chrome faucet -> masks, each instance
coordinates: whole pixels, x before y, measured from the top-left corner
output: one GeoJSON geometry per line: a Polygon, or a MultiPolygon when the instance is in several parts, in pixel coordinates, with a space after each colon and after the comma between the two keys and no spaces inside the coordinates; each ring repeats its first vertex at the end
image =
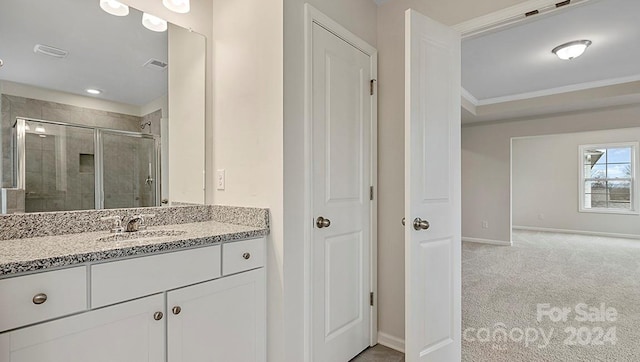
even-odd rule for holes
{"type": "Polygon", "coordinates": [[[143,230],[146,230],[145,218],[147,219],[155,217],[155,214],[140,214],[136,215],[130,216],[127,215],[122,217],[118,216],[110,216],[101,218],[102,221],[113,221],[113,228],[111,229],[111,233],[120,234],[124,232],[135,232],[143,230]]]}
{"type": "Polygon", "coordinates": [[[126,216],[122,218],[122,223],[126,232],[135,232],[143,230],[146,230],[147,227],[145,223],[145,218],[151,218],[155,217],[155,214],[139,214],[130,217],[126,216]]]}
{"type": "Polygon", "coordinates": [[[113,225],[112,229],[110,229],[111,232],[116,234],[120,234],[124,232],[124,228],[122,226],[122,219],[118,216],[114,215],[114,216],[103,217],[99,220],[104,221],[113,221],[113,225]]]}

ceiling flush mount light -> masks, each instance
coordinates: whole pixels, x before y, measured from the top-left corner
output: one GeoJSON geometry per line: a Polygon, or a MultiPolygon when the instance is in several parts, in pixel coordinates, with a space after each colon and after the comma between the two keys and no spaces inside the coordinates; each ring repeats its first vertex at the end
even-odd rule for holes
{"type": "Polygon", "coordinates": [[[179,13],[188,13],[190,10],[190,0],[163,0],[163,5],[170,10],[179,13]]]}
{"type": "Polygon", "coordinates": [[[86,88],[86,92],[93,95],[98,95],[102,93],[102,91],[97,89],[91,88],[87,89],[86,88]]]}
{"type": "Polygon", "coordinates": [[[101,9],[108,13],[112,15],[119,16],[127,16],[129,13],[129,7],[115,0],[100,0],[100,5],[101,9]]]}
{"type": "Polygon", "coordinates": [[[576,58],[582,55],[585,51],[592,43],[590,40],[579,40],[566,43],[558,46],[551,51],[559,58],[563,60],[571,60],[576,58]]]}
{"type": "Polygon", "coordinates": [[[143,26],[150,30],[157,32],[163,32],[167,30],[167,22],[164,20],[155,16],[145,13],[143,13],[142,22],[143,26]]]}

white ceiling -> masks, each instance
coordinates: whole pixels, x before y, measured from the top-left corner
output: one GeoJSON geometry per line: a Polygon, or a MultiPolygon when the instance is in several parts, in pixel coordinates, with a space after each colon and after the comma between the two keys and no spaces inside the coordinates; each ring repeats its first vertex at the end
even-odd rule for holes
{"type": "Polygon", "coordinates": [[[127,17],[111,16],[100,9],[98,0],[20,0],[16,1],[0,1],[0,57],[5,63],[0,70],[0,79],[86,96],[85,88],[98,88],[104,92],[98,97],[113,101],[140,106],[167,94],[167,72],[144,68],[143,64],[152,58],[167,62],[167,32],[159,33],[148,30],[141,25],[142,13],[132,8],[127,17]],[[34,53],[33,48],[37,44],[43,44],[70,51],[66,59],[57,59],[34,53]]]}
{"type": "Polygon", "coordinates": [[[640,38],[640,0],[592,0],[546,15],[538,15],[515,26],[463,40],[462,47],[462,84],[467,93],[466,98],[472,105],[472,111],[466,112],[466,122],[493,120],[532,115],[552,111],[567,111],[590,106],[588,101],[573,105],[559,103],[556,108],[543,109],[540,100],[549,100],[551,95],[562,96],[591,89],[593,104],[605,106],[638,101],[631,93],[640,93],[640,38]],[[593,40],[592,44],[583,56],[570,61],[561,61],[550,51],[556,46],[566,42],[581,39],[593,40]],[[608,102],[603,102],[605,95],[613,93],[611,89],[625,85],[624,102],[619,91],[616,99],[611,98],[608,102]],[[508,105],[510,110],[501,114],[499,105],[508,105]],[[602,89],[602,98],[594,94],[593,88],[602,89]],[[528,104],[523,100],[529,100],[528,106],[519,113],[516,108],[528,104]],[[537,100],[538,108],[531,107],[537,100]]]}

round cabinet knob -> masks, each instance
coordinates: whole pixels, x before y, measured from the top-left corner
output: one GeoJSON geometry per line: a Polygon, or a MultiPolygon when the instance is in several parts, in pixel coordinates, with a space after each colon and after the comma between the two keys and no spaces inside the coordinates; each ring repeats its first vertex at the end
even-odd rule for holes
{"type": "Polygon", "coordinates": [[[154,320],[158,321],[162,319],[163,317],[163,313],[161,312],[155,312],[153,316],[154,318],[154,320]]]}
{"type": "Polygon", "coordinates": [[[316,224],[317,228],[325,228],[330,226],[331,225],[331,221],[328,219],[321,216],[319,216],[316,220],[316,224]]]}
{"type": "Polygon", "coordinates": [[[47,300],[47,295],[43,293],[39,293],[34,296],[32,300],[34,304],[39,305],[45,303],[47,300]]]}
{"type": "Polygon", "coordinates": [[[251,255],[250,253],[246,252],[244,253],[243,253],[242,257],[246,260],[250,259],[251,255]]]}
{"type": "Polygon", "coordinates": [[[175,316],[176,315],[180,314],[181,310],[181,307],[179,306],[175,306],[172,308],[172,312],[175,316]]]}

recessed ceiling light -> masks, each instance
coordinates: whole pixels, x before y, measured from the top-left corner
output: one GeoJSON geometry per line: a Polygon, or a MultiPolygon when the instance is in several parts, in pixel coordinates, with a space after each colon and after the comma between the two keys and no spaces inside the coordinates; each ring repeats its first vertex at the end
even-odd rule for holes
{"type": "Polygon", "coordinates": [[[0,60],[0,66],[1,68],[4,64],[4,62],[1,58],[0,60]]]}
{"type": "Polygon", "coordinates": [[[559,58],[563,60],[571,60],[576,58],[582,55],[585,51],[592,43],[590,40],[579,40],[566,43],[558,46],[551,51],[559,58]]]}
{"type": "Polygon", "coordinates": [[[98,95],[102,93],[102,91],[97,89],[89,88],[90,89],[86,89],[86,92],[93,95],[98,95]]]}
{"type": "Polygon", "coordinates": [[[188,0],[163,0],[163,5],[170,10],[179,13],[188,13],[190,10],[190,1],[188,0]]]}
{"type": "Polygon", "coordinates": [[[157,32],[163,32],[167,30],[167,22],[163,19],[143,12],[142,22],[143,26],[150,30],[157,32]]]}
{"type": "Polygon", "coordinates": [[[112,15],[119,16],[127,16],[129,13],[129,7],[115,0],[100,0],[100,5],[101,9],[108,13],[112,15]]]}

